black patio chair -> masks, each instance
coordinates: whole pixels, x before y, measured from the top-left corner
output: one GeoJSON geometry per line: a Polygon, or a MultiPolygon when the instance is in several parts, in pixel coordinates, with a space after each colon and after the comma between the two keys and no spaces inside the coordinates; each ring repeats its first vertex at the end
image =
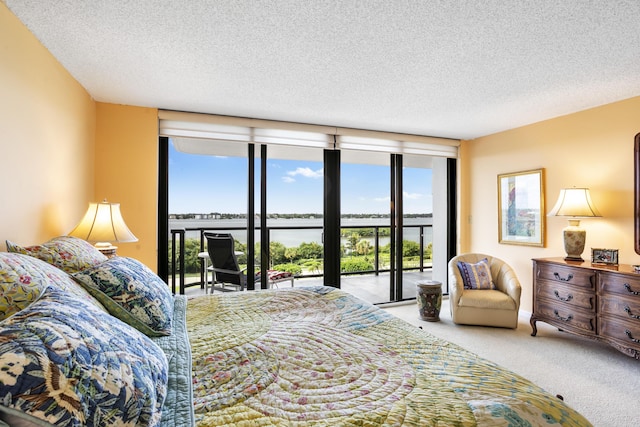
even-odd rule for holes
{"type": "MultiPolygon", "coordinates": [[[[227,284],[238,287],[241,292],[247,287],[247,282],[246,269],[240,269],[235,250],[235,242],[231,234],[225,233],[221,233],[205,232],[204,235],[207,241],[207,248],[211,265],[207,270],[213,273],[212,281],[209,282],[207,272],[206,287],[206,293],[211,293],[217,283],[220,285],[220,290],[224,291],[227,284]]],[[[293,288],[295,276],[289,272],[273,270],[268,270],[268,288],[278,287],[279,283],[289,281],[293,288]]],[[[261,278],[261,273],[257,272],[253,282],[259,282],[261,278]]]]}
{"type": "Polygon", "coordinates": [[[225,291],[225,285],[232,285],[243,291],[247,285],[247,278],[244,269],[240,269],[235,251],[235,242],[231,234],[223,233],[219,233],[205,232],[204,235],[207,241],[207,249],[209,256],[211,265],[208,269],[213,272],[213,277],[211,283],[207,280],[206,293],[212,293],[214,285],[219,284],[225,291]]]}

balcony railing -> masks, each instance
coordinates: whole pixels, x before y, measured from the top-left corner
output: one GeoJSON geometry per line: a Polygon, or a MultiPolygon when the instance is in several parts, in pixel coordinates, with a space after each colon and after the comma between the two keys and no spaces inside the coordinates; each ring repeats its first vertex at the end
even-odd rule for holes
{"type": "MultiPolygon", "coordinates": [[[[185,265],[185,244],[187,233],[199,235],[199,252],[206,251],[205,244],[206,240],[204,232],[241,232],[246,233],[246,227],[231,227],[217,226],[215,227],[193,227],[170,229],[171,241],[169,259],[172,292],[176,293],[176,284],[179,284],[179,293],[184,294],[186,284],[185,265]]],[[[373,269],[341,272],[341,275],[368,274],[373,274],[377,275],[382,272],[387,272],[391,270],[381,265],[380,238],[384,237],[380,230],[389,228],[389,226],[373,225],[351,225],[340,228],[343,230],[373,229],[373,236],[369,237],[373,240],[373,269]]],[[[404,224],[403,229],[416,229],[418,233],[418,241],[419,251],[417,265],[406,266],[403,258],[403,271],[418,271],[422,272],[426,269],[430,269],[431,265],[425,263],[425,257],[426,249],[431,242],[425,243],[425,229],[432,229],[432,224],[404,224]]],[[[271,231],[317,230],[322,234],[322,227],[316,226],[268,226],[267,231],[267,241],[271,243],[271,231]]],[[[197,285],[203,285],[206,276],[203,263],[200,265],[200,281],[190,283],[190,286],[197,285]]],[[[322,274],[305,273],[295,277],[321,277],[322,274]]],[[[254,229],[259,232],[260,227],[254,229]]]]}

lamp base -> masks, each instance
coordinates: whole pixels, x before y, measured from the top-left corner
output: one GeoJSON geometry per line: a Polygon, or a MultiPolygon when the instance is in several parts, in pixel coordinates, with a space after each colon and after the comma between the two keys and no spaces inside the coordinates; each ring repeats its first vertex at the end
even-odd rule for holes
{"type": "Polygon", "coordinates": [[[110,258],[116,256],[116,254],[117,246],[112,245],[111,243],[105,242],[98,242],[93,246],[97,249],[104,255],[108,258],[110,258]]]}
{"type": "Polygon", "coordinates": [[[580,221],[575,219],[570,219],[567,227],[563,229],[564,247],[566,254],[565,260],[570,261],[584,261],[581,256],[584,250],[586,239],[586,231],[580,227],[580,221]]]}

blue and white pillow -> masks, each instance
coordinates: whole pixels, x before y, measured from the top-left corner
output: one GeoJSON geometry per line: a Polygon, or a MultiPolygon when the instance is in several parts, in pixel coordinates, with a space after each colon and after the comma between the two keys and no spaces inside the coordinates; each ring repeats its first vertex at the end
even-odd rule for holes
{"type": "Polygon", "coordinates": [[[91,304],[54,286],[49,286],[37,301],[0,323],[0,419],[37,425],[96,426],[128,425],[155,426],[160,424],[162,406],[167,393],[168,363],[164,352],[146,336],[91,304]]]}
{"type": "Polygon", "coordinates": [[[114,257],[96,266],[88,268],[76,273],[71,276],[84,286],[86,290],[103,304],[112,315],[134,327],[149,336],[158,336],[169,335],[171,331],[173,310],[173,297],[167,284],[146,266],[133,258],[123,257],[114,257]]]}
{"type": "Polygon", "coordinates": [[[458,261],[457,265],[463,279],[464,289],[496,289],[495,284],[493,283],[489,264],[487,258],[485,258],[476,263],[470,263],[458,261]]]}

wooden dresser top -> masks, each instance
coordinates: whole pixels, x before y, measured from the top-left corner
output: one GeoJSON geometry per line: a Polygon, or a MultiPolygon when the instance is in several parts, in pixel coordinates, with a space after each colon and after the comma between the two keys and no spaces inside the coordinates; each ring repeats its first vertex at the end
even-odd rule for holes
{"type": "Polygon", "coordinates": [[[539,262],[548,262],[561,265],[585,268],[604,271],[609,271],[636,274],[640,279],[640,272],[636,272],[633,266],[629,264],[621,264],[613,265],[593,263],[587,260],[582,262],[576,261],[566,261],[561,257],[555,257],[553,258],[535,258],[534,261],[539,262]]]}

